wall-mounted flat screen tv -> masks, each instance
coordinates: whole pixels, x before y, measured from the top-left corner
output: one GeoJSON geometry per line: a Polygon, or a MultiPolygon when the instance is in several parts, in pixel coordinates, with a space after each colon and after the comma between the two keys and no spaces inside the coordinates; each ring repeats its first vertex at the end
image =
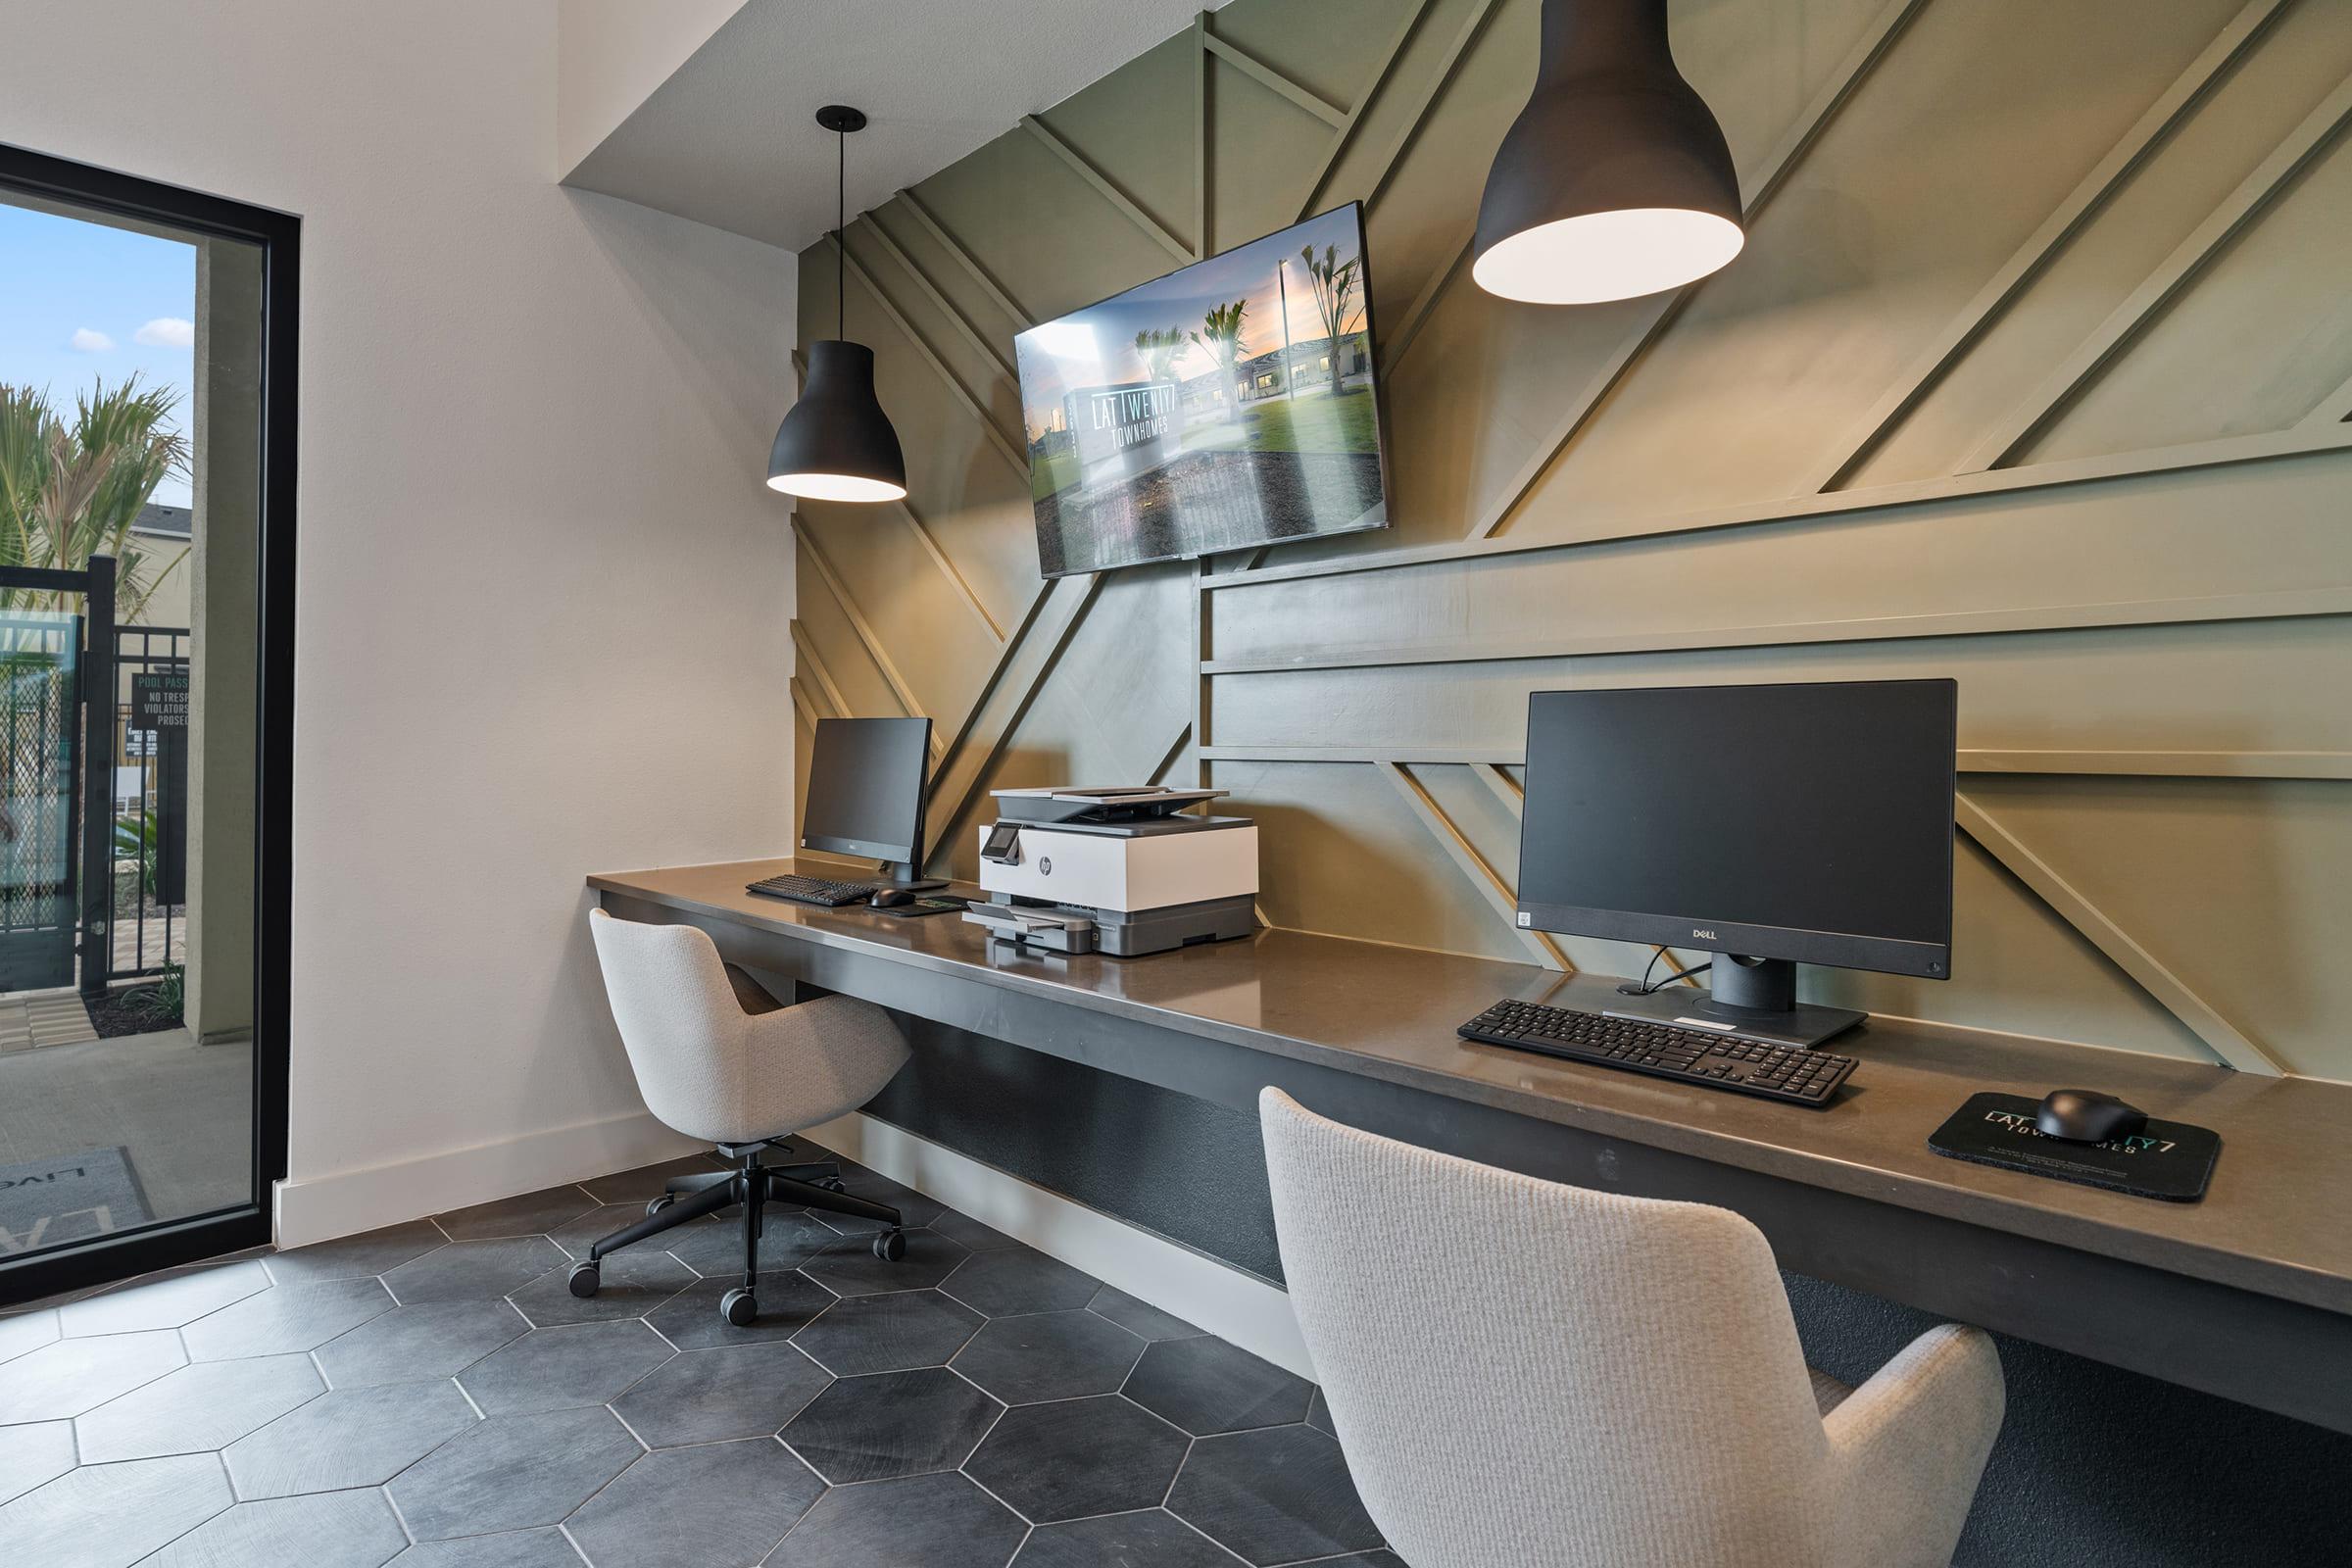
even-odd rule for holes
{"type": "Polygon", "coordinates": [[[1360,204],[1351,203],[1021,333],[1016,348],[1042,571],[1050,577],[1386,526],[1388,519],[1360,204]]]}

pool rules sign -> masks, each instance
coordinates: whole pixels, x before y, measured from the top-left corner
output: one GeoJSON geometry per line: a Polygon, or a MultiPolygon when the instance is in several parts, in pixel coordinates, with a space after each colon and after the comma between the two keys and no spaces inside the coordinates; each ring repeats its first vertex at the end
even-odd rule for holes
{"type": "Polygon", "coordinates": [[[131,674],[129,730],[151,732],[154,739],[154,886],[147,894],[157,905],[177,906],[185,902],[186,875],[188,670],[184,668],[131,674]]]}

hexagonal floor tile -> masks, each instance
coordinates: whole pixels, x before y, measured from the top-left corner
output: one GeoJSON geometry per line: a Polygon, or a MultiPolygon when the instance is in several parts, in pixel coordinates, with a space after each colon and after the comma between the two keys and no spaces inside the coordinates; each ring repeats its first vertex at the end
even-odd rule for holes
{"type": "Polygon", "coordinates": [[[641,1320],[630,1319],[537,1329],[483,1358],[459,1375],[458,1382],[486,1415],[515,1414],[607,1403],[676,1351],[641,1320]]]}
{"type": "Polygon", "coordinates": [[[0,1382],[0,1425],[53,1420],[77,1416],[186,1364],[178,1334],[165,1330],[79,1340],[61,1340],[31,1350],[8,1363],[0,1382]]]}
{"type": "Polygon", "coordinates": [[[1155,1568],[1233,1568],[1234,1555],[1174,1516],[1156,1508],[1040,1527],[1033,1531],[1014,1559],[1013,1568],[1100,1568],[1111,1564],[1155,1568]]]}
{"type": "Polygon", "coordinates": [[[421,1303],[396,1307],[318,1347],[314,1354],[330,1387],[341,1389],[450,1377],[528,1331],[532,1324],[506,1299],[421,1303]]]}
{"type": "Polygon", "coordinates": [[[205,1361],[306,1351],[392,1308],[397,1303],[375,1278],[363,1278],[274,1287],[240,1300],[190,1324],[180,1333],[191,1360],[205,1361]]]}
{"type": "Polygon", "coordinates": [[[0,1427],[0,1505],[7,1502],[74,1469],[77,1461],[74,1424],[68,1420],[0,1427]]]}
{"type": "Polygon", "coordinates": [[[952,1367],[1009,1405],[1116,1393],[1146,1348],[1145,1342],[1109,1320],[1082,1308],[1067,1311],[995,1319],[988,1322],[953,1359],[952,1367]]]}
{"type": "Polygon", "coordinates": [[[929,1222],[928,1228],[952,1239],[973,1251],[998,1250],[1020,1245],[1016,1240],[957,1211],[947,1208],[929,1222]]]}
{"type": "Polygon", "coordinates": [[[325,1387],[309,1355],[285,1355],[203,1363],[183,1367],[78,1417],[74,1429],[81,1462],[96,1463],[215,1450],[239,1440],[321,1394],[325,1387]]]}
{"type": "Polygon", "coordinates": [[[663,1193],[665,1181],[671,1176],[701,1174],[727,1168],[711,1155],[694,1154],[590,1180],[579,1185],[601,1204],[633,1203],[639,1206],[663,1193]]]}
{"type": "Polygon", "coordinates": [[[1189,1440],[1183,1432],[1116,1395],[1010,1408],[963,1468],[975,1479],[1030,1520],[1039,1524],[1158,1506],[1185,1457],[1189,1440]]]}
{"type": "Polygon", "coordinates": [[[569,1259],[565,1253],[542,1235],[522,1238],[455,1242],[384,1273],[382,1281],[402,1304],[438,1300],[495,1298],[522,1286],[569,1259]]]}
{"type": "Polygon", "coordinates": [[[1361,1505],[1335,1439],[1302,1424],[1202,1439],[1196,1443],[1167,1500],[1168,1509],[1252,1563],[1263,1565],[1374,1550],[1383,1544],[1379,1531],[1361,1505]]]}
{"type": "Polygon", "coordinates": [[[611,1411],[600,1406],[491,1418],[478,1423],[398,1476],[387,1490],[414,1537],[420,1542],[555,1525],[635,1460],[645,1449],[611,1411]]]}
{"type": "Polygon", "coordinates": [[[454,1241],[524,1237],[544,1234],[602,1205],[600,1201],[580,1187],[569,1184],[481,1203],[432,1216],[433,1223],[454,1241]]]}
{"type": "Polygon", "coordinates": [[[414,1544],[392,1560],[391,1568],[581,1568],[581,1557],[559,1529],[543,1528],[414,1544]]]}
{"type": "Polygon", "coordinates": [[[445,1245],[448,1239],[428,1221],[416,1220],[267,1255],[261,1262],[279,1286],[378,1275],[445,1245]]]}
{"type": "Polygon", "coordinates": [[[717,1307],[725,1293],[739,1283],[735,1276],[704,1280],[681,1292],[645,1320],[681,1350],[790,1338],[835,1301],[835,1296],[794,1271],[760,1275],[756,1294],[760,1315],[751,1325],[739,1327],[723,1320],[717,1307]]]}
{"type": "Polygon", "coordinates": [[[611,1254],[599,1264],[600,1288],[594,1297],[582,1298],[572,1295],[568,1279],[574,1264],[564,1264],[511,1294],[507,1298],[539,1328],[644,1316],[700,1278],[692,1269],[669,1253],[649,1248],[611,1254]]]}
{"type": "Polygon", "coordinates": [[[837,1238],[836,1245],[801,1263],[800,1270],[842,1297],[935,1288],[971,1255],[966,1248],[935,1232],[916,1230],[905,1232],[906,1255],[892,1262],[874,1254],[869,1237],[837,1238]]]}
{"type": "Polygon", "coordinates": [[[781,1430],[781,1437],[828,1482],[838,1485],[958,1468],[1004,1410],[1003,1404],[947,1369],[929,1368],[836,1380],[781,1430]]]}
{"type": "Polygon", "coordinates": [[[1105,1284],[1087,1304],[1090,1309],[1148,1341],[1194,1338],[1205,1331],[1105,1284]]]}
{"type": "Polygon", "coordinates": [[[592,1563],[627,1564],[632,1568],[707,1568],[759,1562],[825,1491],[825,1485],[778,1442],[766,1437],[647,1453],[565,1521],[565,1528],[592,1563]]]}
{"type": "Polygon", "coordinates": [[[851,1376],[946,1364],[986,1321],[980,1314],[933,1290],[842,1298],[794,1336],[794,1343],[837,1376],[851,1376]]]}
{"type": "Polygon", "coordinates": [[[1155,1343],[1144,1352],[1122,1392],[1130,1398],[1196,1435],[1204,1436],[1299,1422],[1306,1418],[1313,1385],[1216,1337],[1203,1337],[1155,1343]]]}
{"type": "MultiPolygon", "coordinates": [[[[547,1236],[575,1260],[585,1258],[592,1244],[645,1217],[644,1205],[640,1203],[612,1203],[594,1208],[570,1222],[548,1230],[547,1236]]],[[[664,1248],[664,1237],[658,1236],[638,1244],[631,1250],[664,1248]]]]}
{"type": "Polygon", "coordinates": [[[406,1547],[409,1542],[382,1492],[371,1489],[240,1503],[217,1515],[143,1562],[142,1568],[220,1568],[226,1564],[303,1564],[305,1568],[377,1568],[406,1547]]]}
{"type": "Polygon", "coordinates": [[[612,1406],[649,1447],[659,1448],[776,1434],[833,1380],[829,1373],[789,1342],[770,1342],[680,1352],[632,1385],[612,1406]]]}
{"type": "Polygon", "coordinates": [[[767,1559],[765,1568],[848,1568],[852,1565],[921,1564],[925,1568],[1003,1568],[1027,1532],[1027,1525],[962,1475],[941,1473],[832,1490],[823,1495],[767,1559]]]}
{"type": "Polygon", "coordinates": [[[229,1487],[216,1457],[207,1453],[79,1467],[0,1506],[0,1543],[6,1544],[8,1562],[84,1568],[125,1568],[232,1504],[229,1487]]]}
{"type": "Polygon", "coordinates": [[[453,1437],[479,1422],[473,1408],[451,1381],[442,1380],[332,1391],[227,1446],[221,1455],[240,1500],[381,1485],[453,1437]]]}
{"type": "MultiPolygon", "coordinates": [[[[744,1259],[740,1218],[696,1221],[649,1239],[639,1246],[659,1246],[704,1277],[733,1279],[740,1275],[744,1259]]],[[[814,1223],[804,1211],[771,1209],[764,1214],[764,1230],[760,1242],[759,1266],[761,1273],[788,1271],[841,1241],[840,1235],[814,1223]]]]}
{"type": "Polygon", "coordinates": [[[1099,1291],[1101,1282],[1025,1245],[972,1253],[940,1286],[946,1293],[990,1317],[1085,1307],[1099,1291]]]}
{"type": "Polygon", "coordinates": [[[57,1317],[62,1333],[68,1338],[175,1328],[270,1287],[270,1280],[258,1259],[223,1266],[198,1269],[122,1287],[61,1307],[57,1317]]]}

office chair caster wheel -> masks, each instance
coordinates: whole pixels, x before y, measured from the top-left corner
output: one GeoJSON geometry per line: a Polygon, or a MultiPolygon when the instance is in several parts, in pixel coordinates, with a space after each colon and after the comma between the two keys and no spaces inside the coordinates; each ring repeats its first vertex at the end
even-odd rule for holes
{"type": "Polygon", "coordinates": [[[599,1263],[593,1259],[574,1264],[569,1272],[567,1280],[569,1292],[575,1298],[588,1298],[596,1296],[601,1284],[599,1263]]]}
{"type": "Polygon", "coordinates": [[[872,1250],[879,1259],[892,1262],[900,1261],[905,1257],[906,1249],[906,1239],[902,1231],[894,1229],[877,1234],[872,1243],[872,1250]]]}
{"type": "Polygon", "coordinates": [[[759,1309],[754,1294],[748,1289],[737,1287],[727,1292],[721,1298],[719,1309],[724,1321],[735,1327],[748,1327],[758,1319],[759,1309]]]}
{"type": "Polygon", "coordinates": [[[844,1193],[848,1190],[843,1180],[837,1176],[828,1176],[817,1179],[814,1185],[827,1191],[835,1193],[844,1193]]]}
{"type": "Polygon", "coordinates": [[[648,1201],[645,1208],[645,1214],[649,1218],[669,1206],[676,1200],[674,1195],[665,1194],[648,1201]]]}

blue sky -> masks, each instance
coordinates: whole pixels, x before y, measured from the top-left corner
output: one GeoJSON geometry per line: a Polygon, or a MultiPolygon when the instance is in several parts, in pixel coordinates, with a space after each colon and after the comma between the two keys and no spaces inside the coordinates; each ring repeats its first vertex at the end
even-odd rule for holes
{"type": "MultiPolygon", "coordinates": [[[[135,371],[146,384],[169,387],[179,395],[178,423],[184,431],[189,420],[196,257],[194,246],[0,203],[0,382],[44,388],[70,419],[74,398],[101,377],[112,387],[135,371]]],[[[160,486],[154,499],[170,505],[190,505],[185,479],[173,476],[160,486]]]]}

